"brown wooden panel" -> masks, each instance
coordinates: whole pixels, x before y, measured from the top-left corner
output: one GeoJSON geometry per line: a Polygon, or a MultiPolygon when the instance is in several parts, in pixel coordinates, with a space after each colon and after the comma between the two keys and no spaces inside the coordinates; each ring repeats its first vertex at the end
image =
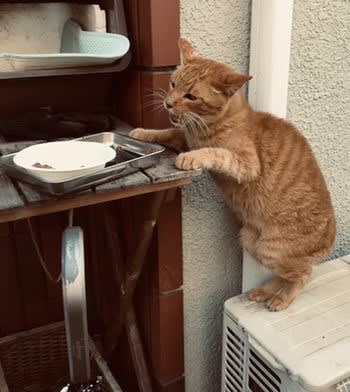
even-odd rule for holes
{"type": "Polygon", "coordinates": [[[83,237],[87,239],[86,247],[87,246],[86,270],[87,284],[90,288],[87,292],[88,307],[92,305],[95,309],[95,317],[98,323],[102,325],[103,318],[102,309],[102,298],[101,287],[103,287],[101,280],[100,272],[99,259],[104,256],[101,251],[102,247],[100,242],[101,230],[97,230],[98,224],[98,214],[96,206],[92,206],[84,209],[87,216],[87,227],[83,237]]]}
{"type": "Polygon", "coordinates": [[[163,384],[158,382],[156,384],[156,391],[159,392],[185,392],[185,381],[184,377],[180,377],[182,378],[163,384]]]}
{"type": "Polygon", "coordinates": [[[18,221],[13,224],[19,273],[20,287],[22,288],[25,307],[25,328],[31,328],[42,325],[48,322],[47,294],[45,276],[40,264],[29,233],[26,221],[18,221]]]}
{"type": "Polygon", "coordinates": [[[134,127],[140,127],[160,129],[169,127],[170,125],[167,112],[161,106],[161,98],[158,93],[162,93],[160,89],[168,91],[169,78],[172,71],[140,71],[132,70],[117,76],[115,83],[115,106],[119,117],[134,127]]]}
{"type": "Polygon", "coordinates": [[[124,2],[125,14],[127,23],[128,35],[131,44],[132,60],[133,64],[137,64],[140,62],[141,54],[140,46],[138,40],[140,34],[139,25],[139,21],[138,0],[129,0],[124,2]]]}
{"type": "MultiPolygon", "coordinates": [[[[40,228],[40,239],[42,255],[48,269],[53,277],[56,278],[60,275],[61,267],[61,241],[63,230],[62,214],[53,214],[49,215],[46,215],[39,218],[40,228]]],[[[47,297],[48,317],[50,322],[62,320],[63,318],[62,299],[61,282],[53,282],[46,278],[47,297]]]]}
{"type": "Polygon", "coordinates": [[[0,272],[0,335],[3,336],[24,329],[24,324],[23,299],[18,284],[18,279],[13,242],[10,236],[9,225],[3,223],[0,227],[1,231],[0,242],[1,255],[0,272]]]}
{"type": "Polygon", "coordinates": [[[183,375],[184,371],[183,313],[183,296],[182,289],[165,295],[153,294],[152,317],[152,358],[154,377],[163,383],[166,383],[183,375]]]}
{"type": "Polygon", "coordinates": [[[0,80],[0,97],[7,97],[1,101],[0,114],[4,117],[26,111],[35,110],[41,107],[52,106],[58,109],[81,110],[96,110],[96,107],[107,106],[111,105],[112,101],[111,95],[112,91],[111,75],[93,75],[85,76],[66,77],[58,77],[39,79],[35,78],[15,80],[0,80]]]}
{"type": "Polygon", "coordinates": [[[181,287],[182,283],[182,230],[181,207],[181,191],[177,190],[174,199],[164,204],[160,212],[157,225],[157,245],[158,253],[157,262],[154,268],[153,276],[155,287],[161,292],[173,290],[181,287]]]}
{"type": "Polygon", "coordinates": [[[4,236],[8,236],[10,233],[9,225],[7,224],[0,224],[0,237],[4,236]]]}
{"type": "Polygon", "coordinates": [[[124,392],[139,392],[139,390],[135,373],[133,366],[132,359],[129,346],[127,337],[125,333],[123,333],[120,338],[120,342],[110,363],[111,369],[116,376],[119,384],[124,392]]]}
{"type": "Polygon", "coordinates": [[[133,60],[136,65],[151,67],[157,67],[172,66],[179,63],[179,53],[177,45],[177,41],[179,36],[179,19],[180,9],[179,0],[130,0],[125,3],[129,31],[132,44],[133,60]]]}
{"type": "Polygon", "coordinates": [[[172,71],[164,71],[160,72],[141,72],[141,94],[142,116],[142,126],[146,128],[152,128],[159,129],[166,128],[170,126],[168,114],[163,105],[164,90],[168,91],[169,79],[172,71]]]}
{"type": "Polygon", "coordinates": [[[141,81],[141,75],[139,71],[134,70],[130,70],[116,75],[113,87],[114,104],[115,110],[119,118],[134,127],[138,127],[142,125],[141,91],[140,89],[141,81]]]}

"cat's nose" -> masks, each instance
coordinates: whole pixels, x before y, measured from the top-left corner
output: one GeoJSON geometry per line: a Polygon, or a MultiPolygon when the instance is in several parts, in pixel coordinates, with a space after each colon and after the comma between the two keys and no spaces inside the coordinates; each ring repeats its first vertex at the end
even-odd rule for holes
{"type": "Polygon", "coordinates": [[[174,106],[167,101],[165,101],[165,106],[167,110],[168,108],[168,110],[172,108],[174,106]]]}

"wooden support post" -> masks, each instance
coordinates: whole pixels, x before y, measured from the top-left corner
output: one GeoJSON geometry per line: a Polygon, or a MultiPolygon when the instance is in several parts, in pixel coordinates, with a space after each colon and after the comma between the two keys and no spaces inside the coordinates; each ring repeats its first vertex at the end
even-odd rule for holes
{"type": "Polygon", "coordinates": [[[111,325],[107,328],[105,336],[105,350],[108,356],[111,355],[118,342],[123,327],[125,325],[133,362],[140,392],[152,392],[152,387],[135,313],[133,302],[133,297],[137,282],[139,278],[143,268],[154,230],[159,210],[165,197],[164,192],[159,192],[148,196],[150,207],[145,209],[145,215],[142,221],[137,245],[133,256],[126,265],[126,272],[125,274],[120,240],[114,220],[107,207],[104,208],[102,213],[106,238],[109,250],[112,254],[112,259],[114,262],[114,280],[120,290],[120,299],[119,310],[115,317],[112,316],[111,325]]]}
{"type": "Polygon", "coordinates": [[[164,196],[164,192],[157,192],[149,195],[148,198],[150,204],[149,208],[145,208],[145,217],[142,223],[137,245],[133,256],[127,263],[127,271],[124,286],[121,291],[123,295],[121,299],[120,307],[115,315],[111,326],[107,332],[106,330],[106,342],[108,346],[104,345],[108,355],[111,355],[115,348],[119,339],[123,327],[127,312],[131,308],[134,293],[138,279],[140,276],[145,260],[147,251],[149,247],[155,227],[156,221],[164,196]]]}
{"type": "Polygon", "coordinates": [[[148,369],[142,344],[141,338],[137,324],[136,316],[135,311],[133,305],[126,313],[126,330],[129,344],[131,351],[132,358],[140,392],[152,392],[152,387],[148,369]]]}

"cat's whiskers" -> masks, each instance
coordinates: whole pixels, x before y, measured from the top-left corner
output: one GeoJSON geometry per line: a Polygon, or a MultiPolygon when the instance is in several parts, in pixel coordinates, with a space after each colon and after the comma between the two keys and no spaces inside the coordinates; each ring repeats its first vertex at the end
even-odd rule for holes
{"type": "Polygon", "coordinates": [[[183,117],[185,122],[185,125],[188,131],[191,138],[195,139],[197,138],[198,130],[198,125],[195,121],[193,117],[191,116],[191,112],[186,112],[183,117]]]}
{"type": "Polygon", "coordinates": [[[161,88],[159,88],[158,91],[164,95],[164,98],[168,93],[165,89],[161,88]]]}
{"type": "Polygon", "coordinates": [[[152,113],[157,111],[161,111],[165,109],[164,108],[163,104],[160,104],[156,106],[149,106],[149,107],[148,111],[152,113]]]}
{"type": "Polygon", "coordinates": [[[193,131],[193,137],[198,137],[198,134],[200,134],[206,138],[208,146],[212,145],[211,144],[211,140],[209,128],[208,126],[202,118],[196,113],[192,112],[188,112],[187,114],[186,112],[186,118],[190,120],[192,125],[193,131]]]}
{"type": "Polygon", "coordinates": [[[163,100],[162,100],[158,98],[154,98],[156,99],[152,99],[146,100],[144,105],[142,106],[145,108],[152,107],[156,105],[159,106],[163,107],[163,100]]]}
{"type": "Polygon", "coordinates": [[[193,122],[191,118],[187,115],[185,113],[182,117],[182,120],[186,129],[188,133],[191,138],[195,139],[196,135],[196,131],[195,133],[193,127],[193,122]]]}
{"type": "Polygon", "coordinates": [[[167,94],[167,92],[165,90],[161,89],[157,90],[152,91],[145,95],[145,98],[157,98],[162,100],[163,102],[167,94]]]}
{"type": "Polygon", "coordinates": [[[152,112],[160,111],[164,110],[164,100],[167,94],[166,90],[159,88],[161,89],[155,90],[147,90],[151,92],[145,95],[146,100],[143,107],[146,109],[150,110],[152,112]]]}

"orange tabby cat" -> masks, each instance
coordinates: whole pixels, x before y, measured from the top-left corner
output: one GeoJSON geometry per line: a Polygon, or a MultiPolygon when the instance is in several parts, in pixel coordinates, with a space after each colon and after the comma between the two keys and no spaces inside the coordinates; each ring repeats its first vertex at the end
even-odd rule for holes
{"type": "Polygon", "coordinates": [[[304,286],[311,274],[313,264],[331,253],[334,244],[336,225],[330,197],[325,182],[309,144],[297,129],[287,121],[266,113],[255,112],[249,105],[239,90],[251,77],[238,74],[226,65],[201,57],[186,40],[180,39],[179,43],[184,63],[171,75],[170,88],[163,104],[169,112],[173,128],[161,131],[137,129],[131,132],[132,137],[163,144],[181,150],[191,150],[177,155],[176,166],[184,170],[202,168],[208,170],[223,193],[227,202],[242,223],[241,236],[242,245],[250,254],[273,272],[276,276],[263,287],[252,290],[249,295],[250,300],[265,302],[271,311],[278,311],[287,308],[304,286]]]}

